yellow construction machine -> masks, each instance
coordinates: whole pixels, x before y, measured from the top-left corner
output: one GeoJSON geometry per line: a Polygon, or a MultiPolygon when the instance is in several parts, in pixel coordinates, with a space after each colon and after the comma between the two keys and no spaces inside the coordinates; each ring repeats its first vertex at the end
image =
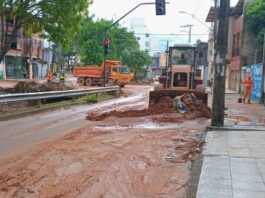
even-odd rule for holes
{"type": "Polygon", "coordinates": [[[150,92],[149,102],[149,106],[154,103],[159,102],[159,98],[163,96],[170,96],[172,99],[185,93],[193,93],[202,103],[207,104],[208,99],[208,95],[205,90],[202,84],[202,80],[194,75],[196,73],[195,62],[195,47],[188,45],[176,45],[169,48],[168,64],[165,70],[159,78],[159,86],[156,86],[154,90],[150,92]]]}

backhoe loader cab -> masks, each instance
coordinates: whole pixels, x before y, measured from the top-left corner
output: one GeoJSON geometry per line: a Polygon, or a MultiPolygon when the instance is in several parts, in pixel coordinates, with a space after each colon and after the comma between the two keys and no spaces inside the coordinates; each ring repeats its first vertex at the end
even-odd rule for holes
{"type": "Polygon", "coordinates": [[[172,98],[181,95],[185,93],[192,93],[200,100],[207,105],[208,94],[204,92],[196,90],[197,86],[202,84],[201,78],[197,77],[195,79],[195,47],[188,45],[176,45],[169,48],[169,53],[168,66],[165,72],[160,76],[159,81],[160,85],[154,88],[156,89],[150,92],[149,105],[154,102],[159,101],[159,97],[168,96],[172,98]]]}
{"type": "Polygon", "coordinates": [[[169,70],[170,76],[168,76],[170,82],[168,87],[180,90],[183,90],[192,88],[192,77],[194,66],[194,60],[195,48],[190,46],[175,46],[169,48],[169,70]]]}

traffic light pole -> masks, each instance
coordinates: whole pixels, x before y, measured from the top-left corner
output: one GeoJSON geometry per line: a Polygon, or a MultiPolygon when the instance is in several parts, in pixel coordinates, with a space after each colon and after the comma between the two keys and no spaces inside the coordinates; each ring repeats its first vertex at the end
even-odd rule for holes
{"type": "MultiPolygon", "coordinates": [[[[103,48],[104,54],[104,72],[103,70],[104,74],[104,87],[106,87],[106,60],[107,54],[105,53],[105,49],[104,50],[103,48]]],[[[105,43],[105,41],[107,38],[107,28],[104,33],[105,33],[104,37],[105,37],[104,41],[105,43]]],[[[104,43],[104,49],[105,47],[105,45],[104,43]]]]}
{"type": "MultiPolygon", "coordinates": [[[[104,40],[105,39],[107,39],[107,31],[121,20],[127,16],[129,14],[139,7],[143,5],[152,5],[157,3],[153,3],[149,2],[151,3],[141,3],[137,5],[129,11],[126,13],[121,17],[110,25],[111,26],[106,27],[104,32],[105,36],[104,40]]],[[[104,51],[104,86],[106,86],[106,60],[107,56],[104,51]]],[[[167,4],[169,4],[169,2],[164,2],[167,4]]]]}
{"type": "MultiPolygon", "coordinates": [[[[219,0],[220,2],[220,8],[217,8],[216,4],[215,6],[215,10],[218,11],[218,28],[216,44],[215,49],[215,63],[214,84],[213,91],[212,114],[212,120],[211,125],[214,126],[224,126],[224,119],[225,97],[225,88],[226,66],[227,62],[226,60],[227,48],[228,36],[229,14],[230,4],[230,0],[219,0]]],[[[217,22],[216,20],[215,23],[217,22]]]]}

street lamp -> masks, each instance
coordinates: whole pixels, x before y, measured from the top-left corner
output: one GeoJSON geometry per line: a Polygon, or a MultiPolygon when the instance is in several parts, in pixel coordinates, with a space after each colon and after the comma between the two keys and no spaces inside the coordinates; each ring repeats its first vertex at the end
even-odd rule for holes
{"type": "Polygon", "coordinates": [[[206,24],[202,21],[196,17],[195,16],[195,15],[181,10],[180,12],[179,10],[179,13],[184,14],[186,14],[192,17],[208,28],[212,28],[210,26],[206,24]]]}

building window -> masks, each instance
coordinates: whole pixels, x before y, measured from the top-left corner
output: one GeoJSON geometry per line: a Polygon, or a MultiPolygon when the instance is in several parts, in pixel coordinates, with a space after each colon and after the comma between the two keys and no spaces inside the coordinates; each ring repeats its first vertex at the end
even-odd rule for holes
{"type": "Polygon", "coordinates": [[[141,40],[141,38],[139,37],[137,37],[137,40],[141,40]]]}
{"type": "Polygon", "coordinates": [[[11,36],[9,34],[7,37],[7,40],[13,39],[12,40],[11,45],[11,49],[17,49],[17,38],[16,37],[12,39],[11,36]]]}
{"type": "Polygon", "coordinates": [[[241,45],[240,46],[241,36],[241,32],[238,33],[233,36],[233,45],[232,56],[238,56],[240,55],[240,51],[241,45]]]}
{"type": "Polygon", "coordinates": [[[147,40],[145,43],[146,48],[147,47],[149,47],[149,42],[147,40]]]}

